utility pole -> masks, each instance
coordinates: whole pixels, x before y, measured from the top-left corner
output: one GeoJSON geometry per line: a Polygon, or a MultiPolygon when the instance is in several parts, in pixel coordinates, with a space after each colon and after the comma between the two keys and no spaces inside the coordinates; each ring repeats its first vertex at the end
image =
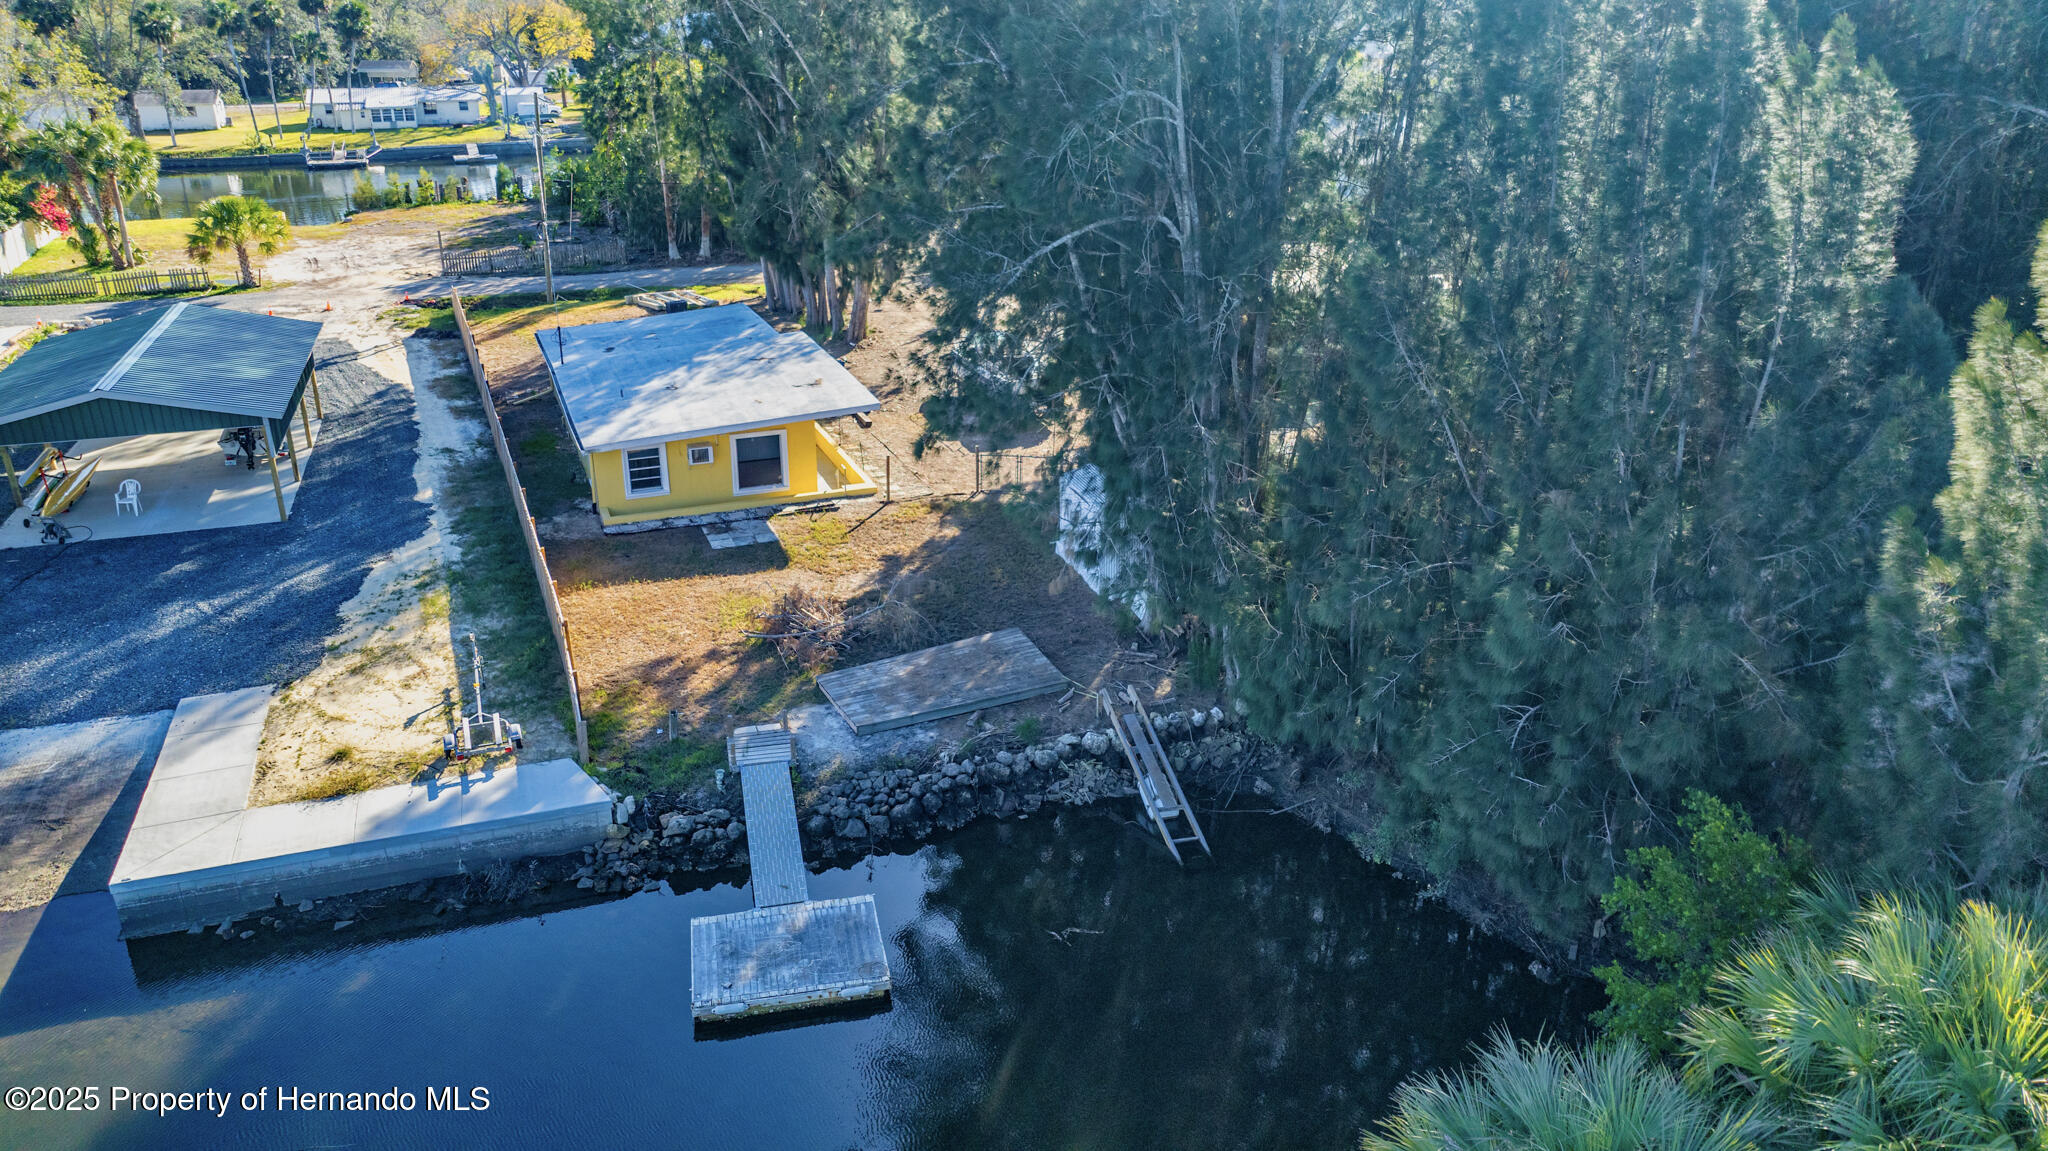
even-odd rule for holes
{"type": "Polygon", "coordinates": [[[546,302],[551,305],[555,302],[555,290],[552,275],[552,258],[542,141],[543,126],[540,108],[540,99],[537,94],[532,101],[532,132],[537,172],[536,181],[541,217],[540,227],[545,287],[546,302]]]}

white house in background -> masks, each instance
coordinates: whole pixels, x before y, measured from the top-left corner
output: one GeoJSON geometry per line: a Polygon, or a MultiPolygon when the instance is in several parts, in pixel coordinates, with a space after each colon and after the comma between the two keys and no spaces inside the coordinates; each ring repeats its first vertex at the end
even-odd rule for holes
{"type": "Polygon", "coordinates": [[[357,63],[355,72],[371,84],[401,84],[417,81],[419,74],[418,64],[412,61],[392,60],[362,60],[357,63]]]}
{"type": "Polygon", "coordinates": [[[139,91],[134,94],[133,100],[140,129],[144,132],[164,132],[174,126],[178,131],[202,131],[232,126],[227,104],[221,93],[214,89],[181,90],[182,107],[176,110],[176,116],[169,116],[162,96],[155,92],[139,91]]]}
{"type": "Polygon", "coordinates": [[[308,88],[305,99],[312,128],[359,130],[414,127],[424,125],[470,125],[482,123],[487,115],[484,95],[481,89],[461,86],[433,87],[403,85],[359,88],[308,88]]]}
{"type": "Polygon", "coordinates": [[[530,122],[534,115],[534,108],[537,100],[543,120],[550,120],[560,117],[560,106],[546,96],[544,89],[536,86],[517,86],[504,89],[504,97],[514,119],[520,122],[530,122]]]}

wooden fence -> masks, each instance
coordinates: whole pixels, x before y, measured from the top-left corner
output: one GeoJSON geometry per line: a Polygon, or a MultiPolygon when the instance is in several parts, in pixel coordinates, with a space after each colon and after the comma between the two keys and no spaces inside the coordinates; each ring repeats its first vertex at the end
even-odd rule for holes
{"type": "MultiPolygon", "coordinates": [[[[507,247],[480,249],[442,249],[440,256],[442,274],[448,276],[508,274],[539,274],[543,269],[541,248],[536,245],[532,247],[507,247]]],[[[624,242],[618,238],[592,241],[554,242],[552,254],[554,270],[558,272],[625,263],[627,255],[624,242]]]]}
{"type": "Polygon", "coordinates": [[[40,275],[0,277],[0,302],[11,303],[51,302],[123,296],[211,290],[216,286],[209,271],[202,269],[136,269],[106,273],[53,273],[40,275]]]}
{"type": "Polygon", "coordinates": [[[496,409],[464,305],[458,291],[451,294],[451,304],[469,367],[477,386],[495,450],[514,502],[516,514],[536,576],[570,694],[579,762],[588,767],[590,759],[587,726],[580,700],[580,688],[556,586],[548,567],[545,554],[496,409]]]}

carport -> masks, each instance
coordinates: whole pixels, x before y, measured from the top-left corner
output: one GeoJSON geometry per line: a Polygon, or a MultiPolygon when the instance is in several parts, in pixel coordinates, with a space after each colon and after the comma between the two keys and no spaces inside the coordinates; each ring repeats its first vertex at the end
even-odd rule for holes
{"type": "MultiPolygon", "coordinates": [[[[0,373],[0,458],[17,513],[34,479],[20,470],[53,445],[94,469],[91,508],[64,513],[63,523],[89,523],[96,539],[258,522],[250,501],[262,478],[237,466],[226,476],[214,440],[223,429],[258,429],[278,522],[286,519],[290,509],[279,457],[290,467],[292,495],[302,477],[302,460],[316,440],[316,418],[325,416],[312,356],[322,324],[188,302],[44,339],[0,373]],[[116,514],[111,494],[123,478],[138,478],[144,504],[137,515],[116,514]]],[[[0,534],[0,546],[15,546],[25,517],[15,513],[0,534]]]]}

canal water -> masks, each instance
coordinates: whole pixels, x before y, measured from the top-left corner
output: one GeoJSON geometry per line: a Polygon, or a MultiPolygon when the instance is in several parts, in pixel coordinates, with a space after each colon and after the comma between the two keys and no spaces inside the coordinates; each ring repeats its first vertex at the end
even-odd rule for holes
{"type": "MultiPolygon", "coordinates": [[[[159,178],[156,198],[136,196],[128,207],[132,219],[191,218],[205,201],[224,195],[255,195],[281,210],[292,224],[326,224],[342,220],[352,206],[357,183],[365,169],[309,170],[299,166],[164,173],[159,178]]],[[[373,185],[381,190],[391,184],[416,181],[423,172],[440,184],[467,178],[473,197],[495,198],[499,165],[493,162],[464,165],[445,163],[372,164],[367,172],[373,185]]],[[[517,139],[506,145],[504,166],[524,182],[536,172],[530,148],[517,139]]]]}
{"type": "Polygon", "coordinates": [[[40,910],[0,917],[0,1086],[100,1087],[98,1111],[0,1114],[0,1146],[586,1147],[628,1145],[774,1151],[1348,1148],[1406,1075],[1461,1062],[1494,1029],[1577,1038],[1598,991],[1584,983],[1544,984],[1527,973],[1528,958],[1418,895],[1418,888],[1287,817],[1240,813],[1211,821],[1218,858],[1180,869],[1115,805],[970,828],[913,853],[882,856],[814,877],[813,896],[875,895],[897,987],[886,1009],[746,1032],[692,1030],[688,981],[689,918],[751,906],[743,887],[640,894],[490,922],[376,935],[375,914],[326,938],[244,942],[189,935],[120,944],[105,893],[65,897],[40,910]],[[352,1114],[277,1112],[278,1089],[412,1093],[412,1111],[352,1114]],[[109,1112],[111,1090],[235,1093],[227,1116],[109,1112]],[[428,1110],[446,1088],[488,1110],[428,1110]],[[268,1091],[263,1110],[243,1112],[241,1094],[268,1091]]]}

